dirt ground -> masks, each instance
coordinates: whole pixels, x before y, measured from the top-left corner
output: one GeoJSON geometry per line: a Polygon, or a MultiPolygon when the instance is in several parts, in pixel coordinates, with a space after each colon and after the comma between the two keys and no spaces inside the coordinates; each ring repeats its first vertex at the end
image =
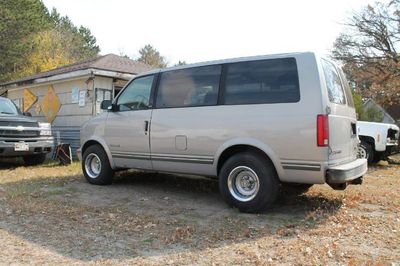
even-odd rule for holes
{"type": "Polygon", "coordinates": [[[371,167],[361,186],[350,186],[344,191],[335,191],[326,185],[314,185],[310,191],[300,196],[282,194],[273,208],[262,214],[243,214],[225,204],[219,195],[216,181],[206,179],[184,178],[179,176],[130,172],[119,175],[113,185],[104,187],[90,185],[84,180],[78,162],[66,167],[49,164],[37,167],[24,167],[20,163],[0,163],[0,264],[75,265],[87,264],[100,265],[185,265],[189,264],[206,265],[271,265],[281,264],[292,265],[400,265],[400,164],[371,167]]]}

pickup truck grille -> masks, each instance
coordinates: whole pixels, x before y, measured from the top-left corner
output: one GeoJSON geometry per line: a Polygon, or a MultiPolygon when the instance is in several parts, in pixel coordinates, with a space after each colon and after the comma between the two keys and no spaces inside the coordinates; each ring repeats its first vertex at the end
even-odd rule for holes
{"type": "Polygon", "coordinates": [[[388,132],[387,137],[391,139],[392,140],[396,140],[396,136],[398,132],[396,131],[398,130],[389,129],[388,132]]]}
{"type": "Polygon", "coordinates": [[[28,127],[39,127],[38,123],[36,122],[17,121],[16,121],[0,121],[0,127],[15,127],[19,126],[28,127]]]}
{"type": "Polygon", "coordinates": [[[0,137],[16,138],[25,137],[38,137],[40,134],[40,132],[36,130],[25,130],[21,131],[8,129],[0,129],[0,137]]]}

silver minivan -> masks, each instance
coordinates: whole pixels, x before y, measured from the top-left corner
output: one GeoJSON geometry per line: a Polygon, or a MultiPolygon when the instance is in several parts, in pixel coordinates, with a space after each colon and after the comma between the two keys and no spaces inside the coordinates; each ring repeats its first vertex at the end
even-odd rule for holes
{"type": "Polygon", "coordinates": [[[345,189],[348,184],[361,184],[362,176],[367,172],[367,160],[357,158],[357,146],[359,142],[356,127],[356,115],[351,92],[342,70],[329,61],[309,52],[260,56],[216,61],[156,70],[139,75],[130,81],[113,101],[102,101],[102,108],[106,111],[88,121],[81,129],[81,147],[78,151],[85,177],[91,184],[104,185],[112,183],[114,171],[131,168],[149,171],[178,173],[214,177],[218,178],[220,191],[226,202],[244,212],[259,212],[270,206],[274,201],[282,187],[292,187],[293,191],[304,192],[314,184],[328,184],[335,189],[345,189]]]}

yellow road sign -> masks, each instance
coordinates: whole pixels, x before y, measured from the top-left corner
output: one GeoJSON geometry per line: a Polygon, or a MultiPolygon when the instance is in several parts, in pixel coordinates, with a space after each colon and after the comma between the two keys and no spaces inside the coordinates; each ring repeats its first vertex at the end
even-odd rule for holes
{"type": "Polygon", "coordinates": [[[46,118],[46,120],[50,123],[52,123],[56,117],[61,107],[61,104],[59,99],[53,87],[53,86],[50,85],[46,94],[43,99],[42,110],[46,118]]]}
{"type": "Polygon", "coordinates": [[[28,89],[24,89],[23,107],[23,111],[26,112],[34,105],[38,98],[37,96],[28,89]]]}

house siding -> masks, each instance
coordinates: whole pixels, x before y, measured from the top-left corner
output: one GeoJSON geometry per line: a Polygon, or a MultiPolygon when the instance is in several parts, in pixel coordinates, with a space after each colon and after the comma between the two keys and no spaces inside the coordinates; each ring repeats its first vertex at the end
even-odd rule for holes
{"type": "MultiPolygon", "coordinates": [[[[35,84],[9,89],[8,94],[8,98],[12,100],[23,100],[23,95],[24,89],[28,89],[38,97],[38,101],[28,110],[34,118],[46,123],[46,118],[41,110],[38,115],[35,110],[35,106],[38,104],[42,106],[44,97],[47,93],[49,86],[53,86],[54,89],[61,103],[61,107],[52,123],[53,134],[57,142],[70,144],[74,158],[76,158],[76,150],[80,145],[80,127],[94,115],[94,105],[93,107],[94,98],[93,83],[86,83],[89,77],[87,76],[72,80],[65,80],[57,82],[52,82],[39,84],[35,84]],[[86,90],[85,106],[80,107],[78,103],[72,103],[72,88],[78,88],[81,90],[86,90]]],[[[112,78],[108,79],[112,82],[112,78]]]]}

